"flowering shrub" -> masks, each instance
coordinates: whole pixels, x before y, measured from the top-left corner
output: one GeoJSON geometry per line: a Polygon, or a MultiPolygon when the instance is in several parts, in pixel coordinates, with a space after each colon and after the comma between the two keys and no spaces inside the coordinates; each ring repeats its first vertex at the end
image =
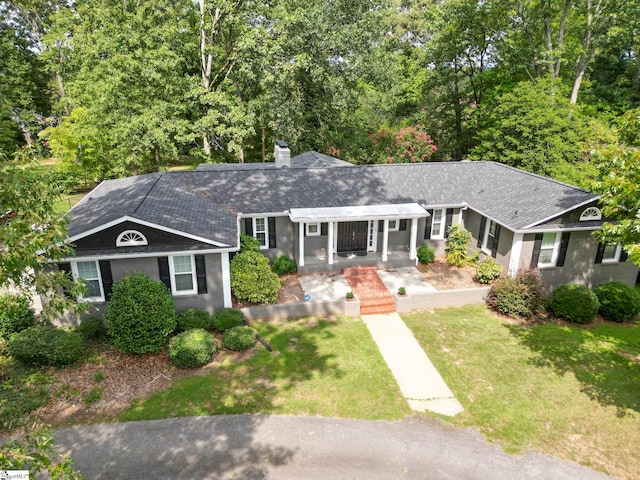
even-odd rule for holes
{"type": "Polygon", "coordinates": [[[374,152],[371,160],[376,163],[399,163],[422,162],[427,161],[432,154],[438,150],[429,134],[425,131],[422,125],[402,127],[395,133],[383,129],[368,136],[374,147],[374,152]]]}

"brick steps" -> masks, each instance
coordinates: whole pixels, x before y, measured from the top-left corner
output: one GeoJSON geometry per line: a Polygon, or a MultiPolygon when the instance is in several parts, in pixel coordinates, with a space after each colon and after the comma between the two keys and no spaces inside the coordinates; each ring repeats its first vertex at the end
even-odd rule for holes
{"type": "Polygon", "coordinates": [[[393,298],[382,281],[381,281],[376,272],[376,267],[350,267],[344,269],[344,276],[351,287],[355,295],[360,301],[360,312],[362,315],[386,313],[391,313],[396,311],[395,304],[393,298]]]}

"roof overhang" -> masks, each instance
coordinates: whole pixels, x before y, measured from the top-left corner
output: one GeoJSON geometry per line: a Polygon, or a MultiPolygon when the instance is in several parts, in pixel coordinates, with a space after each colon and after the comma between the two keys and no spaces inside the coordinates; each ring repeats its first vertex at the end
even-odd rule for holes
{"type": "Polygon", "coordinates": [[[358,206],[332,207],[316,208],[296,208],[290,209],[289,217],[294,223],[305,222],[346,221],[369,219],[379,220],[401,218],[420,218],[429,216],[427,211],[417,203],[408,203],[404,204],[393,204],[358,206]]]}

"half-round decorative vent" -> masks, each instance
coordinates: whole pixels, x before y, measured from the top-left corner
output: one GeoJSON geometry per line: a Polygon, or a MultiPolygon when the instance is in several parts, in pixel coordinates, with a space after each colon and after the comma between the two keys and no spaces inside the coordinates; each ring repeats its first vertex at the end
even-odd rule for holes
{"type": "Polygon", "coordinates": [[[580,221],[599,220],[603,217],[602,216],[601,213],[599,209],[595,207],[589,207],[583,211],[580,217],[580,221]]]}
{"type": "Polygon", "coordinates": [[[117,247],[139,246],[143,246],[148,245],[147,240],[143,234],[135,230],[128,230],[123,232],[117,237],[116,244],[117,247]]]}

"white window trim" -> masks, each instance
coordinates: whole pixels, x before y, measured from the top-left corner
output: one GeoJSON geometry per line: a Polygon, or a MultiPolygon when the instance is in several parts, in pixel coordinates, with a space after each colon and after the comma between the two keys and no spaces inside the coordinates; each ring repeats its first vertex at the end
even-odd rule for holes
{"type": "MultiPolygon", "coordinates": [[[[557,232],[547,232],[555,234],[555,239],[551,259],[549,263],[540,263],[540,259],[538,262],[538,268],[551,268],[556,267],[560,246],[562,235],[557,232]]],[[[540,251],[542,254],[542,245],[540,251]]]]}
{"type": "MultiPolygon", "coordinates": [[[[174,255],[168,257],[169,261],[170,280],[172,293],[175,296],[186,295],[190,295],[197,294],[197,281],[195,263],[195,259],[194,255],[174,255]],[[190,290],[184,290],[178,291],[176,287],[175,276],[176,274],[174,266],[174,257],[190,257],[191,269],[192,282],[193,288],[190,290]]],[[[187,272],[179,273],[177,274],[182,275],[187,274],[187,272]]]]}
{"type": "Polygon", "coordinates": [[[321,224],[318,222],[311,222],[305,224],[306,231],[306,235],[309,236],[320,236],[321,234],[321,224]],[[316,225],[316,232],[311,232],[309,227],[312,225],[316,225]]]}
{"type": "Polygon", "coordinates": [[[491,224],[494,223],[497,229],[497,222],[494,221],[488,218],[487,217],[487,221],[485,225],[485,230],[483,234],[483,239],[481,248],[482,252],[488,255],[491,255],[491,251],[488,247],[488,241],[491,224]]]}
{"type": "Polygon", "coordinates": [[[149,244],[145,236],[140,232],[136,230],[126,230],[119,234],[116,240],[116,247],[141,246],[145,246],[149,244]],[[132,237],[133,235],[140,238],[137,240],[125,240],[125,237],[132,237]]]}
{"type": "Polygon", "coordinates": [[[264,219],[265,246],[259,244],[259,249],[264,250],[269,249],[269,232],[268,217],[253,217],[252,220],[253,234],[254,238],[258,239],[257,234],[258,232],[256,226],[258,219],[264,219]]]}
{"type": "Polygon", "coordinates": [[[97,297],[86,297],[82,295],[77,296],[78,301],[91,302],[105,302],[104,290],[99,262],[96,260],[84,260],[82,261],[74,261],[70,262],[73,278],[77,279],[81,278],[78,271],[78,263],[86,263],[91,262],[95,263],[101,295],[97,297]]]}
{"type": "Polygon", "coordinates": [[[399,219],[389,219],[388,222],[388,231],[399,231],[399,227],[400,221],[399,219]],[[392,226],[391,222],[395,222],[395,226],[392,226]]]}
{"type": "Polygon", "coordinates": [[[445,232],[446,216],[446,209],[434,209],[432,214],[431,235],[431,239],[444,239],[445,232]],[[440,222],[436,223],[433,220],[437,211],[441,211],[440,222]],[[440,233],[437,235],[434,234],[434,226],[440,224],[440,233]]]}
{"type": "Polygon", "coordinates": [[[602,261],[602,264],[612,264],[619,263],[622,252],[622,248],[620,244],[616,244],[616,250],[613,258],[606,259],[603,255],[602,261]]]}

